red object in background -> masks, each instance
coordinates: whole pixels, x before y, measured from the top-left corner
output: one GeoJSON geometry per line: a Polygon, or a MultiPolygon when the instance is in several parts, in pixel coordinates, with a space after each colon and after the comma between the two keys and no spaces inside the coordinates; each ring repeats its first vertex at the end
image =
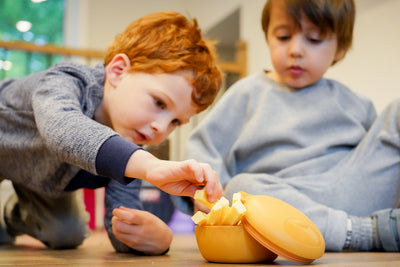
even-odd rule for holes
{"type": "Polygon", "coordinates": [[[91,189],[83,189],[84,198],[84,202],[86,207],[86,211],[89,213],[90,217],[88,224],[89,228],[93,230],[96,229],[96,197],[95,190],[91,189]]]}

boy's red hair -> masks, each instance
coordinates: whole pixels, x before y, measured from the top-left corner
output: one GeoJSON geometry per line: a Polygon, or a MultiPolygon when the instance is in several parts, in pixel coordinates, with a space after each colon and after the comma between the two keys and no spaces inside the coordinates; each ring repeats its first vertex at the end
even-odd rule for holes
{"type": "Polygon", "coordinates": [[[104,61],[106,66],[117,53],[124,53],[129,57],[131,65],[129,72],[144,72],[152,74],[157,73],[172,73],[179,70],[188,70],[194,73],[191,82],[193,86],[192,100],[198,107],[200,112],[209,106],[214,100],[222,84],[222,73],[216,65],[216,56],[214,46],[203,39],[201,32],[196,19],[190,20],[177,12],[169,11],[167,12],[160,12],[147,15],[131,23],[121,34],[117,35],[107,50],[104,61]]]}

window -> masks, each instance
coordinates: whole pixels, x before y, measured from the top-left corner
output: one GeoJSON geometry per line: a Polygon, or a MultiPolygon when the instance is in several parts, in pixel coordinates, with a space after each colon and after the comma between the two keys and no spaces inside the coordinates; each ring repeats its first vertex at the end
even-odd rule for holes
{"type": "MultiPolygon", "coordinates": [[[[31,42],[37,45],[52,44],[59,45],[63,45],[64,4],[64,0],[0,0],[0,41],[18,41],[31,42]]],[[[46,69],[51,65],[62,60],[62,57],[12,50],[0,49],[0,79],[7,77],[21,77],[31,73],[40,71],[46,69]]]]}

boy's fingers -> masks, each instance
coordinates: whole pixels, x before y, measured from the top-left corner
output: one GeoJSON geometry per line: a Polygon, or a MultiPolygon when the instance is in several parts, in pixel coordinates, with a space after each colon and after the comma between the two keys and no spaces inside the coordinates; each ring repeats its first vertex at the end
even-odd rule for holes
{"type": "Polygon", "coordinates": [[[198,201],[196,199],[194,202],[194,213],[195,213],[200,210],[201,211],[207,213],[211,212],[210,211],[210,209],[198,201]]]}
{"type": "Polygon", "coordinates": [[[219,180],[218,177],[217,173],[213,170],[209,164],[202,163],[203,170],[203,174],[205,178],[206,184],[204,189],[205,189],[210,202],[214,202],[218,200],[223,194],[223,190],[219,180]]]}
{"type": "Polygon", "coordinates": [[[113,210],[113,215],[117,217],[118,219],[119,220],[128,224],[135,225],[140,224],[141,220],[138,212],[137,211],[137,210],[125,208],[126,207],[121,207],[113,210]]]}
{"type": "Polygon", "coordinates": [[[120,220],[116,217],[114,216],[112,219],[113,231],[115,235],[118,235],[118,238],[121,239],[123,235],[131,235],[133,231],[139,227],[138,225],[132,225],[120,220]]]}
{"type": "Polygon", "coordinates": [[[190,159],[183,162],[182,162],[184,165],[184,171],[187,175],[187,173],[191,173],[192,174],[190,178],[190,180],[195,180],[191,183],[195,182],[197,186],[198,185],[204,185],[205,181],[203,168],[202,168],[201,164],[196,161],[197,160],[190,159]]]}

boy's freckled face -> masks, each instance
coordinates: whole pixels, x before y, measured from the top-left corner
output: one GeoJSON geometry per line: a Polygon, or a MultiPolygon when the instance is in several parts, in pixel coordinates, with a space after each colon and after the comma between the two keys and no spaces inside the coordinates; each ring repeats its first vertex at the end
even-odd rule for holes
{"type": "Polygon", "coordinates": [[[337,52],[337,40],[336,35],[332,33],[321,36],[319,28],[303,15],[300,22],[301,26],[297,25],[292,17],[287,14],[284,1],[274,1],[271,10],[271,14],[269,26],[267,34],[267,39],[270,50],[272,62],[275,70],[268,75],[272,78],[295,88],[302,88],[318,81],[335,60],[338,60],[341,54],[337,52]]]}
{"type": "Polygon", "coordinates": [[[188,122],[190,118],[198,112],[192,101],[191,95],[193,89],[185,77],[190,77],[190,72],[183,71],[172,74],[124,73],[117,85],[108,92],[107,107],[108,125],[123,137],[137,144],[144,145],[152,145],[160,143],[165,140],[172,131],[178,126],[188,122]]]}

